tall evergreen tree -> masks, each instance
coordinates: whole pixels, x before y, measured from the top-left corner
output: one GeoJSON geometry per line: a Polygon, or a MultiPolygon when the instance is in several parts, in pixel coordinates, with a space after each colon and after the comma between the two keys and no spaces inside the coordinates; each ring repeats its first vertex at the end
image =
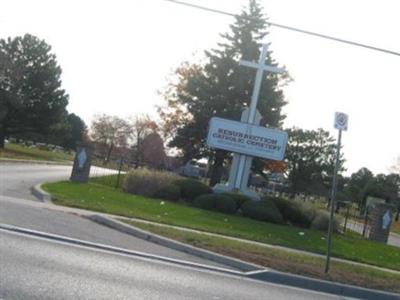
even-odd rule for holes
{"type": "MultiPolygon", "coordinates": [[[[160,109],[160,114],[164,122],[165,131],[173,137],[169,145],[181,149],[185,158],[211,157],[213,161],[213,165],[210,183],[212,185],[220,181],[222,166],[229,154],[221,150],[213,151],[208,148],[205,143],[209,121],[211,117],[216,116],[229,119],[239,120],[243,110],[250,105],[256,71],[239,65],[241,59],[253,61],[257,61],[259,56],[261,47],[268,33],[266,20],[261,7],[256,0],[250,0],[248,7],[243,9],[240,15],[235,18],[235,22],[230,27],[230,32],[221,35],[222,40],[215,49],[205,52],[206,58],[206,63],[202,65],[184,63],[176,72],[176,76],[164,94],[168,106],[160,109]]],[[[280,110],[286,104],[281,86],[288,80],[288,75],[266,73],[263,78],[258,105],[258,109],[263,117],[263,125],[279,127],[285,117],[280,110]]],[[[277,66],[269,51],[266,63],[277,66]]]]}
{"type": "MultiPolygon", "coordinates": [[[[296,193],[304,193],[318,195],[323,195],[327,196],[331,188],[332,176],[335,166],[336,150],[337,146],[332,136],[326,131],[322,129],[314,130],[304,130],[297,128],[288,129],[289,140],[285,157],[288,163],[288,168],[287,172],[291,196],[294,197],[296,193]]],[[[339,172],[344,170],[343,166],[344,160],[342,155],[339,162],[339,172]]]]}
{"type": "Polygon", "coordinates": [[[85,122],[77,115],[73,113],[68,114],[66,113],[63,117],[60,122],[56,124],[51,127],[50,133],[44,140],[45,142],[61,146],[67,149],[72,150],[76,150],[77,143],[85,141],[85,135],[87,132],[87,128],[85,122]]]}
{"type": "Polygon", "coordinates": [[[27,34],[22,37],[4,39],[0,39],[0,148],[4,147],[4,140],[6,136],[12,135],[17,137],[34,136],[45,136],[49,134],[51,126],[59,122],[65,114],[65,109],[68,103],[68,96],[61,87],[61,68],[57,63],[55,55],[51,53],[51,47],[43,40],[41,40],[34,36],[27,34]]]}

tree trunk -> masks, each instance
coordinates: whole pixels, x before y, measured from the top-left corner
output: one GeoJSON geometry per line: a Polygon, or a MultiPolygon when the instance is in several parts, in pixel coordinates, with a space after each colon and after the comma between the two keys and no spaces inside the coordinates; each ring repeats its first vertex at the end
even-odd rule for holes
{"type": "Polygon", "coordinates": [[[135,165],[135,169],[139,168],[140,167],[140,163],[141,153],[140,155],[141,147],[141,142],[139,138],[137,140],[136,154],[135,165]]]}
{"type": "Polygon", "coordinates": [[[221,151],[217,150],[214,157],[214,160],[212,168],[212,172],[210,178],[210,186],[213,186],[220,182],[221,180],[223,169],[223,164],[225,156],[225,153],[221,151]]]}
{"type": "Polygon", "coordinates": [[[110,157],[113,149],[114,148],[114,144],[111,144],[106,157],[105,162],[106,163],[108,163],[110,161],[110,157]]]}
{"type": "Polygon", "coordinates": [[[0,149],[4,149],[5,145],[5,132],[3,126],[0,126],[0,149]]]}

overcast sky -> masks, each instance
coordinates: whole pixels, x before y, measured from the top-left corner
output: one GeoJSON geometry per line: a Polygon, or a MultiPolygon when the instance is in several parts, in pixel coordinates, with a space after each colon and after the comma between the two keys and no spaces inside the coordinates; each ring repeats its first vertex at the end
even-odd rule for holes
{"type": "MultiPolygon", "coordinates": [[[[167,84],[167,78],[176,67],[185,60],[196,62],[205,50],[214,47],[219,39],[219,34],[227,31],[232,18],[180,6],[161,0],[57,1],[1,0],[0,21],[0,38],[31,33],[47,41],[52,47],[63,70],[63,86],[70,96],[69,111],[79,114],[88,124],[95,113],[106,113],[124,117],[144,112],[156,116],[155,105],[164,104],[157,92],[167,84]]],[[[334,111],[341,111],[349,114],[349,131],[343,134],[344,151],[348,173],[353,172],[364,166],[376,173],[386,172],[400,153],[400,120],[399,116],[400,84],[400,57],[345,45],[275,28],[270,28],[269,42],[275,59],[287,68],[294,80],[284,91],[289,104],[284,108],[287,115],[285,127],[297,126],[307,129],[324,128],[336,135],[333,125],[334,111]]],[[[398,15],[400,4],[398,0],[262,0],[265,11],[271,21],[390,49],[400,52],[400,19],[398,15]]],[[[189,2],[237,13],[248,0],[186,0],[189,2]]]]}

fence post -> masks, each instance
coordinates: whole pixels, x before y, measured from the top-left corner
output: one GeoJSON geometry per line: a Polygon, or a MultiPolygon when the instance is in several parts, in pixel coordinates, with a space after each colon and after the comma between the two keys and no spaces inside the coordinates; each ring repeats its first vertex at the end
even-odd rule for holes
{"type": "Polygon", "coordinates": [[[123,162],[123,158],[121,157],[120,159],[118,172],[116,184],[115,189],[118,189],[119,185],[121,172],[122,170],[123,162]]]}
{"type": "Polygon", "coordinates": [[[366,234],[366,232],[368,221],[368,208],[366,208],[364,221],[364,225],[362,235],[364,238],[366,234]]]}
{"type": "Polygon", "coordinates": [[[347,205],[347,210],[346,212],[344,226],[343,231],[345,234],[347,227],[347,223],[349,215],[350,205],[347,205]]]}

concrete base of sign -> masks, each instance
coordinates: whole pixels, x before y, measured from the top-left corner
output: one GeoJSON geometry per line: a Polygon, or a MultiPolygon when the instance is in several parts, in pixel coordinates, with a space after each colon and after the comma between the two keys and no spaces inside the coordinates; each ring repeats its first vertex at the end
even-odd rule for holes
{"type": "Polygon", "coordinates": [[[261,199],[258,193],[254,191],[247,188],[243,188],[239,190],[228,184],[218,184],[214,186],[213,191],[216,193],[239,193],[244,195],[256,201],[258,201],[261,199]]]}

